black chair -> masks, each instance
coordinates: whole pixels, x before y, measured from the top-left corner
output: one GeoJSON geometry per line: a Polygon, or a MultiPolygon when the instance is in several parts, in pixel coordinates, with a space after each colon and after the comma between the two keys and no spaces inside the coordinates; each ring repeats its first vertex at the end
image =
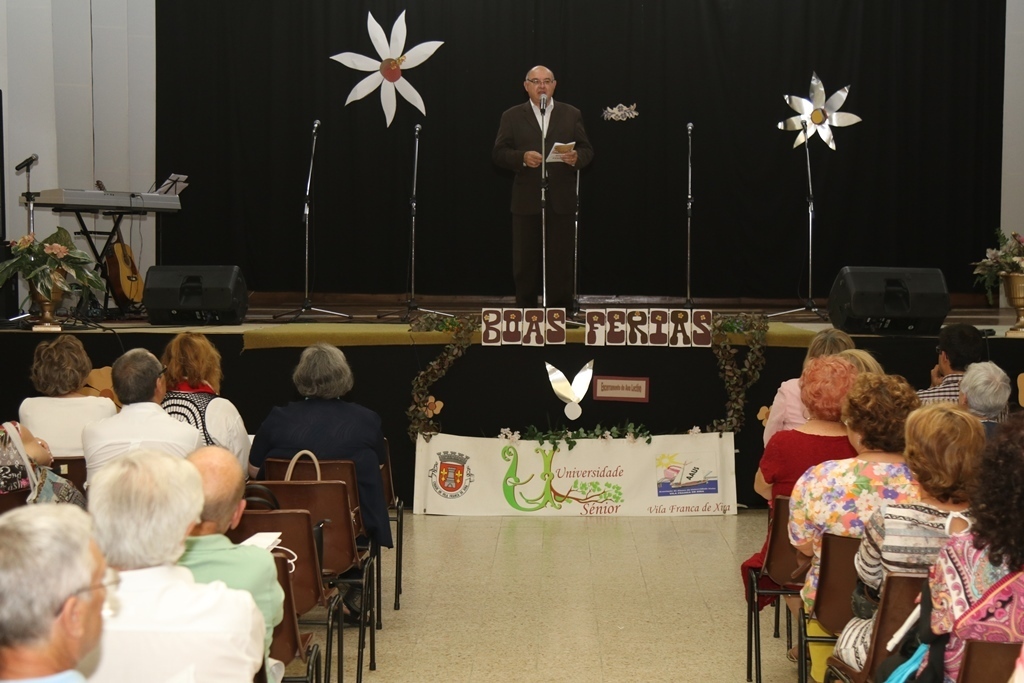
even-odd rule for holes
{"type": "Polygon", "coordinates": [[[1010,643],[968,640],[965,645],[965,650],[957,683],[1003,683],[1008,680],[1013,673],[1016,660],[1021,653],[1022,643],[1010,643]]]}
{"type": "Polygon", "coordinates": [[[807,643],[835,643],[843,627],[853,618],[851,596],[858,580],[854,560],[862,539],[826,533],[822,539],[817,591],[812,613],[807,616],[802,606],[798,627],[798,682],[803,683],[807,680],[807,643]],[[807,634],[807,622],[814,618],[830,636],[811,636],[807,634]]]}
{"type": "MultiPolygon", "coordinates": [[[[296,553],[295,568],[291,575],[294,612],[299,616],[304,615],[317,607],[326,607],[326,657],[327,677],[329,682],[334,626],[340,617],[340,596],[336,589],[324,587],[310,513],[305,510],[285,510],[253,511],[246,510],[243,514],[238,527],[227,532],[227,536],[235,543],[239,543],[257,533],[264,532],[280,532],[280,545],[296,553]]],[[[341,639],[339,631],[339,672],[342,653],[340,651],[341,639]]]]}
{"type": "MultiPolygon", "coordinates": [[[[319,556],[321,560],[321,579],[329,589],[339,585],[358,586],[363,590],[363,605],[359,606],[363,618],[360,622],[357,678],[361,681],[366,640],[367,624],[372,622],[374,607],[372,603],[367,605],[367,596],[373,595],[372,564],[376,559],[371,552],[360,552],[356,544],[356,534],[353,517],[349,507],[348,485],[340,481],[267,481],[261,483],[275,498],[283,508],[307,510],[313,520],[317,520],[323,533],[319,556]],[[359,578],[344,578],[344,574],[353,568],[361,570],[359,578]]],[[[343,646],[340,623],[338,627],[338,678],[342,680],[342,660],[343,646]]],[[[370,670],[376,670],[374,629],[370,628],[370,670]]],[[[326,678],[330,682],[329,670],[326,678]]]]}
{"type": "Polygon", "coordinates": [[[287,556],[281,553],[274,553],[278,581],[284,592],[283,619],[274,630],[269,656],[280,661],[287,667],[298,655],[307,665],[305,676],[284,677],[281,683],[320,683],[322,678],[320,646],[312,642],[314,633],[301,633],[299,629],[287,556]]]}
{"type": "Polygon", "coordinates": [[[836,680],[846,683],[868,683],[873,680],[874,673],[883,660],[890,654],[886,649],[887,643],[904,623],[913,611],[927,577],[926,575],[895,572],[885,575],[881,589],[879,605],[875,617],[870,644],[864,668],[859,671],[834,656],[829,656],[825,682],[836,680]]]}
{"type": "Polygon", "coordinates": [[[779,638],[779,619],[780,609],[786,609],[787,625],[787,650],[792,647],[791,627],[791,614],[780,598],[799,594],[803,582],[794,583],[792,576],[799,564],[796,551],[790,543],[787,530],[790,498],[779,496],[774,499],[772,513],[769,519],[768,545],[761,571],[748,570],[747,635],[747,681],[753,680],[752,669],[756,672],[756,683],[762,683],[759,598],[763,595],[776,596],[774,637],[779,638]],[[777,589],[760,588],[758,580],[762,577],[767,577],[781,587],[777,589]]]}
{"type": "MultiPolygon", "coordinates": [[[[395,554],[395,597],[394,610],[400,610],[400,596],[402,592],[402,577],[404,533],[404,502],[397,495],[394,487],[389,442],[385,436],[385,463],[380,466],[384,487],[385,498],[389,509],[394,511],[394,515],[389,516],[389,521],[396,523],[395,554]]],[[[377,583],[381,583],[380,568],[378,564],[377,583]]],[[[381,607],[378,603],[378,612],[381,607]]],[[[380,628],[379,622],[376,627],[380,628]]]]}

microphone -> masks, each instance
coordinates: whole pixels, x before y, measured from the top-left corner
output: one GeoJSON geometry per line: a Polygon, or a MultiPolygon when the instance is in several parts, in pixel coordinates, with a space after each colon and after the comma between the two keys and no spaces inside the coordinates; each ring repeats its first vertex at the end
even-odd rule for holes
{"type": "Polygon", "coordinates": [[[321,123],[319,119],[315,119],[313,123],[313,135],[316,135],[318,129],[321,123]]]}
{"type": "Polygon", "coordinates": [[[20,171],[30,166],[38,161],[38,154],[33,154],[24,160],[16,166],[15,171],[20,171]]]}
{"type": "Polygon", "coordinates": [[[540,102],[539,107],[542,114],[544,114],[547,108],[548,98],[547,94],[541,94],[539,102],[540,102]]]}
{"type": "Polygon", "coordinates": [[[422,129],[422,125],[417,123],[414,127],[415,137],[419,138],[419,134],[422,129]]]}
{"type": "Polygon", "coordinates": [[[691,122],[687,124],[687,130],[688,132],[692,132],[694,126],[692,122],[691,122]]]}

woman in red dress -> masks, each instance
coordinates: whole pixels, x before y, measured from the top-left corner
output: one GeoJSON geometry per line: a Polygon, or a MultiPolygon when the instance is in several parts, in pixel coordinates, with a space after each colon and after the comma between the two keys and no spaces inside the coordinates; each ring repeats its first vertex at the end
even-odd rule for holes
{"type": "MultiPolygon", "coordinates": [[[[858,372],[853,364],[839,356],[823,356],[809,360],[800,378],[801,399],[807,410],[808,421],[795,429],[778,432],[772,436],[765,448],[754,482],[754,490],[768,500],[770,508],[776,496],[790,496],[795,483],[807,469],[828,460],[840,460],[856,456],[840,417],[842,403],[858,372]]],[[[741,565],[741,576],[746,588],[749,568],[758,571],[762,567],[768,543],[767,538],[762,548],[741,565]]],[[[773,589],[780,588],[766,577],[759,577],[759,587],[773,589]]],[[[775,596],[761,596],[759,608],[772,603],[775,596]]]]}

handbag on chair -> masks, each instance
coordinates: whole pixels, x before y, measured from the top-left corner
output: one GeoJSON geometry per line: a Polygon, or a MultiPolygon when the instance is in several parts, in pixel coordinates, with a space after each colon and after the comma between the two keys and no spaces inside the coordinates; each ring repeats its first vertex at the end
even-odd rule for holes
{"type": "Polygon", "coordinates": [[[72,503],[84,509],[87,507],[85,496],[70,481],[59,475],[49,467],[35,463],[28,455],[21,437],[18,427],[12,422],[5,422],[2,426],[20,457],[32,492],[28,496],[26,503],[72,503]]]}

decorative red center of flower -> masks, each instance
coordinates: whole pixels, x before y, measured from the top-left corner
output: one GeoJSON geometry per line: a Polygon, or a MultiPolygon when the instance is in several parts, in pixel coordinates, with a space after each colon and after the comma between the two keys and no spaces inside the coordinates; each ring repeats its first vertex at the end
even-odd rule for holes
{"type": "Polygon", "coordinates": [[[404,58],[404,57],[398,60],[389,58],[382,61],[379,69],[385,80],[393,83],[397,81],[402,77],[400,65],[404,58]]]}

